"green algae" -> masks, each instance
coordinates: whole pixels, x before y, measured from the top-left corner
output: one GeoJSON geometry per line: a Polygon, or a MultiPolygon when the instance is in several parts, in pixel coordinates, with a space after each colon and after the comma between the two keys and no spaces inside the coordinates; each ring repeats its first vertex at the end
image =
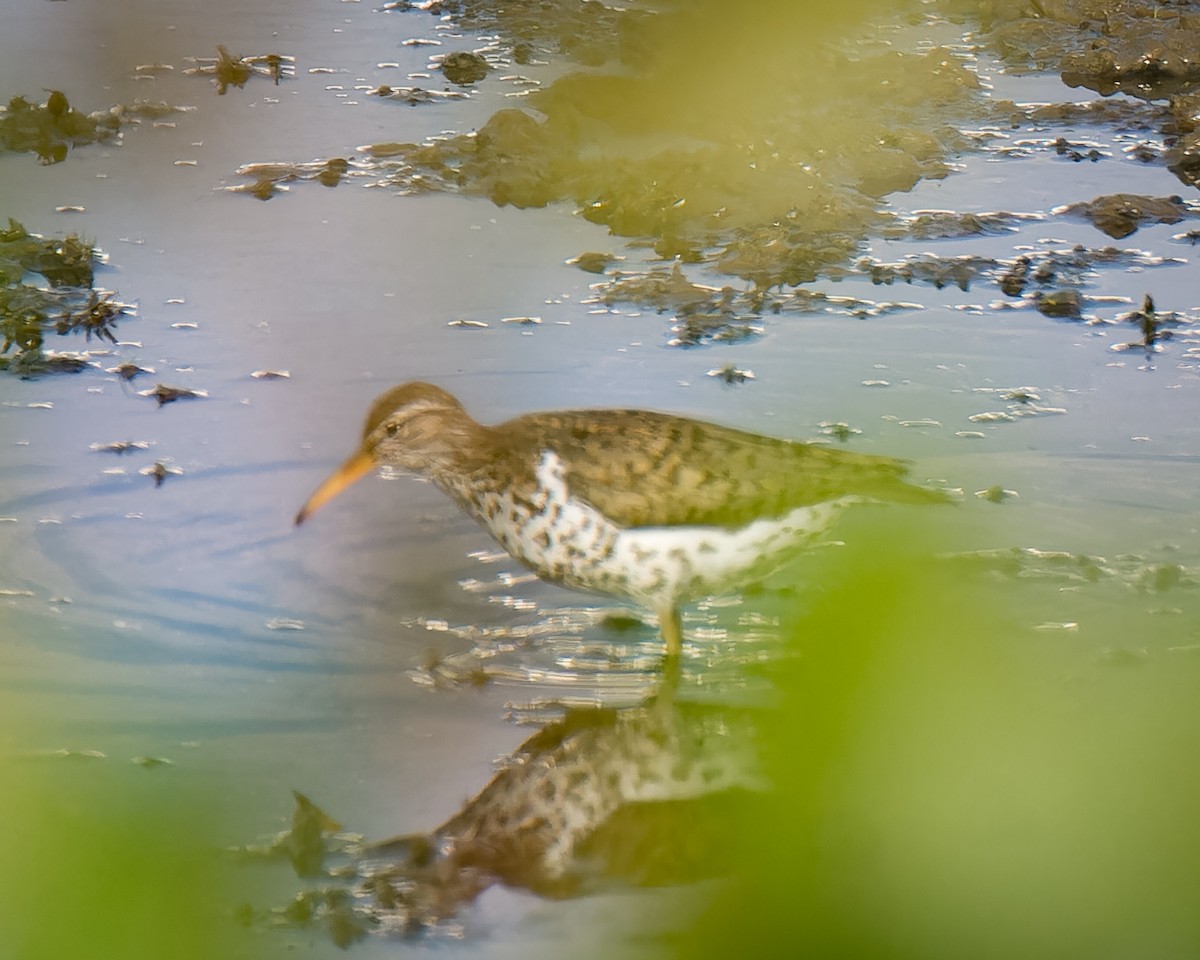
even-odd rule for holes
{"type": "Polygon", "coordinates": [[[49,372],[77,372],[90,364],[86,357],[50,352],[46,347],[47,335],[82,334],[87,342],[96,339],[116,344],[115,325],[132,308],[115,300],[112,293],[94,288],[93,264],[99,257],[94,247],[73,234],[58,240],[29,233],[21,224],[10,218],[7,227],[0,232],[0,368],[26,376],[49,372]],[[45,287],[29,281],[32,274],[45,280],[45,287]]]}
{"type": "MultiPolygon", "coordinates": [[[[392,2],[384,10],[424,10],[490,36],[489,64],[560,62],[568,71],[494,114],[476,130],[419,143],[383,142],[363,147],[351,163],[356,175],[404,193],[456,192],[522,208],[569,203],[585,218],[650,247],[666,262],[700,263],[753,285],[752,300],[765,301],[769,290],[867,272],[889,283],[898,276],[892,266],[853,262],[870,238],[946,239],[1015,232],[1028,214],[938,212],[908,221],[887,210],[886,197],[947,174],[953,160],[970,152],[1022,157],[1047,149],[1066,162],[1099,162],[1109,155],[1063,137],[1012,143],[996,130],[1089,123],[1137,134],[1136,159],[1168,168],[1190,186],[1200,175],[1196,98],[1198,15],[1169,5],[1089,0],[1018,4],[973,0],[828,5],[767,3],[739,20],[717,2],[604,4],[449,0],[431,3],[392,2]],[[1127,96],[1087,103],[1020,105],[992,98],[970,68],[975,52],[985,48],[1002,59],[1009,71],[1057,70],[1069,84],[1127,96]],[[966,27],[965,44],[903,48],[880,23],[951,21],[966,27]]],[[[1195,216],[1178,198],[1142,198],[1136,209],[1110,202],[1116,195],[1056,209],[1064,217],[1086,216],[1103,232],[1119,239],[1145,224],[1195,216]]],[[[1022,288],[1020,270],[947,262],[899,268],[906,283],[921,278],[966,289],[981,271],[992,274],[1005,293],[1022,288]]],[[[235,189],[266,198],[295,175],[286,171],[235,189]]],[[[612,275],[607,261],[592,259],[585,268],[612,275]]]]}
{"type": "Polygon", "coordinates": [[[626,237],[654,237],[659,254],[691,260],[716,258],[734,267],[747,249],[779,248],[758,265],[725,272],[752,273],[762,283],[798,283],[811,278],[823,265],[844,260],[870,226],[879,221],[878,198],[947,172],[942,157],[965,144],[952,127],[932,121],[929,104],[969,111],[977,79],[952,57],[939,50],[924,54],[885,53],[857,58],[832,50],[808,63],[802,57],[774,66],[772,77],[756,71],[739,87],[735,73],[721,88],[699,80],[694,63],[654,62],[641,72],[572,73],[527,98],[528,107],[498,110],[477,132],[407,147],[376,163],[386,184],[449,190],[487,197],[500,206],[537,207],[564,201],[575,203],[584,217],[626,237]],[[815,91],[834,76],[841,89],[837,104],[828,103],[815,91]],[[770,98],[755,94],[760,83],[774,91],[770,98]]]}
{"type": "Polygon", "coordinates": [[[70,147],[109,140],[116,136],[120,125],[120,115],[109,110],[86,115],[71,106],[66,96],[61,91],[53,90],[43,104],[33,103],[21,95],[12,97],[0,115],[0,149],[16,152],[35,152],[43,164],[53,164],[65,160],[70,147]]]}

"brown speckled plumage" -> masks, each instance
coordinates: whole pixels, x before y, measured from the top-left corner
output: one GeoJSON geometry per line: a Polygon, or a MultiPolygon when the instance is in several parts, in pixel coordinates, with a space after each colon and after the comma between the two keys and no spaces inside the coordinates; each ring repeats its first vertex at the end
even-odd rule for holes
{"type": "MultiPolygon", "coordinates": [[[[393,388],[377,400],[366,418],[356,477],[367,459],[425,474],[486,527],[507,550],[545,578],[571,586],[634,599],[657,609],[671,653],[679,651],[678,604],[705,593],[733,587],[769,572],[794,551],[817,538],[842,506],[863,499],[927,504],[947,499],[943,493],[909,484],[902,461],[799,442],[771,438],[682,417],[640,410],[589,410],[527,414],[490,427],[474,421],[452,395],[430,384],[415,382],[393,388]]],[[[299,521],[328,496],[321,489],[301,512],[299,521]]]]}

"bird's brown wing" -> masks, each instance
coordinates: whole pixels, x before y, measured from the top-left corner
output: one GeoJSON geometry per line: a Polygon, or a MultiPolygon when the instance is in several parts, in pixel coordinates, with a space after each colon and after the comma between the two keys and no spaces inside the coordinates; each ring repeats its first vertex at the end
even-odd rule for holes
{"type": "Polygon", "coordinates": [[[556,451],[567,465],[566,481],[572,494],[586,500],[622,527],[693,525],[741,526],[759,517],[779,517],[797,507],[851,495],[894,501],[934,501],[943,495],[905,482],[906,465],[890,458],[864,455],[822,446],[763,437],[725,427],[652,412],[615,410],[532,415],[504,424],[505,434],[514,446],[524,448],[524,463],[535,446],[556,451]]]}

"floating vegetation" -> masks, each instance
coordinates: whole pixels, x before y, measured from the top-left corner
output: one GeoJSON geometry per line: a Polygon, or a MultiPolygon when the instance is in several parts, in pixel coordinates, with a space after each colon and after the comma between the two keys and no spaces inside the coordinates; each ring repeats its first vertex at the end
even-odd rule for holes
{"type": "Polygon", "coordinates": [[[277,617],[266,621],[265,625],[268,629],[275,630],[301,631],[307,628],[305,622],[296,618],[277,617]]]}
{"type": "Polygon", "coordinates": [[[115,325],[122,316],[133,313],[133,306],[115,301],[113,292],[93,289],[93,263],[101,259],[96,249],[72,233],[63,239],[49,239],[31,233],[10,217],[7,228],[0,229],[0,340],[0,367],[27,376],[51,372],[77,372],[92,364],[88,354],[57,353],[45,348],[45,337],[50,333],[61,335],[81,332],[87,341],[98,340],[116,344],[115,325]],[[25,281],[29,273],[41,276],[49,286],[44,288],[25,281]]]}
{"type": "MultiPolygon", "coordinates": [[[[590,66],[602,65],[618,56],[622,46],[621,33],[649,14],[623,10],[600,3],[548,4],[523,0],[513,3],[497,4],[484,0],[390,0],[381,6],[384,11],[422,10],[437,16],[452,16],[465,30],[491,34],[502,34],[510,47],[512,60],[519,64],[537,63],[539,57],[562,53],[578,63],[590,66]]],[[[428,40],[406,40],[406,46],[435,43],[428,40]]]]}
{"type": "Polygon", "coordinates": [[[88,448],[94,452],[104,452],[115,453],[119,455],[131,452],[135,450],[145,450],[149,448],[151,442],[145,441],[115,441],[104,443],[97,442],[90,445],[88,448]]]}
{"type": "Polygon", "coordinates": [[[1089,105],[1040,105],[1027,114],[1035,122],[1113,122],[1128,130],[1148,130],[1170,134],[1164,151],[1147,146],[1135,150],[1133,157],[1146,162],[1162,162],[1182,182],[1193,186],[1200,181],[1200,126],[1196,87],[1200,77],[1200,16],[1190,4],[1150,4],[1121,0],[1100,6],[1081,0],[1025,5],[976,4],[973,0],[947,0],[946,9],[958,8],[967,17],[978,18],[978,40],[1002,58],[1011,70],[1058,70],[1067,86],[1090,88],[1106,99],[1121,91],[1129,98],[1097,101],[1089,105]]]}
{"type": "Polygon", "coordinates": [[[226,187],[227,191],[235,193],[248,193],[259,199],[265,200],[286,189],[288,183],[299,181],[314,181],[328,187],[338,186],[351,171],[351,162],[344,158],[331,158],[327,160],[302,163],[271,162],[244,164],[235,172],[240,176],[250,178],[252,182],[226,187]]]}
{"type": "Polygon", "coordinates": [[[171,386],[160,383],[153,388],[139,391],[139,396],[154,397],[160,406],[183,399],[193,399],[204,398],[208,395],[206,391],[171,386]]]}
{"type": "Polygon", "coordinates": [[[976,281],[993,279],[1010,298],[1020,296],[1031,284],[1040,287],[1078,287],[1088,282],[1099,268],[1153,267],[1185,264],[1184,260],[1154,256],[1139,250],[1112,247],[1094,248],[1077,245],[1069,248],[1047,248],[1026,252],[1011,260],[969,255],[946,257],[925,253],[910,256],[898,262],[887,262],[868,257],[860,258],[853,267],[828,272],[835,278],[866,275],[875,284],[891,285],[896,282],[930,284],[939,289],[953,285],[966,292],[976,281]]]}
{"type": "Polygon", "coordinates": [[[1040,390],[1031,387],[1024,386],[1011,388],[976,387],[973,392],[993,396],[1006,403],[1004,410],[988,410],[968,416],[970,423],[979,424],[1009,423],[1037,416],[1060,415],[1067,413],[1066,407],[1050,405],[1044,402],[1040,390]]]}
{"type": "Polygon", "coordinates": [[[899,263],[889,263],[862,257],[856,264],[857,271],[868,276],[873,284],[890,285],[898,281],[906,283],[926,283],[940,289],[952,286],[964,291],[968,290],[973,282],[996,265],[997,261],[990,258],[968,255],[945,257],[929,254],[922,254],[909,257],[899,263]]]}
{"type": "Polygon", "coordinates": [[[294,57],[273,53],[249,57],[232,56],[223,45],[217,45],[218,58],[186,58],[196,65],[183,71],[185,75],[211,75],[220,95],[226,95],[229,86],[243,87],[250,77],[256,75],[270,78],[277,86],[283,78],[294,76],[294,57]]]}
{"type": "Polygon", "coordinates": [[[994,548],[950,555],[952,559],[992,573],[1015,579],[1077,585],[1115,582],[1138,594],[1161,594],[1169,591],[1200,588],[1200,570],[1168,560],[1158,559],[1142,554],[1125,554],[1110,558],[1066,551],[1046,550],[1030,547],[994,548]]]}
{"type": "Polygon", "coordinates": [[[1143,349],[1148,355],[1161,349],[1160,343],[1174,337],[1174,330],[1186,324],[1186,318],[1171,312],[1162,312],[1157,310],[1153,298],[1146,293],[1141,309],[1129,313],[1119,318],[1119,321],[1130,323],[1138,327],[1142,339],[1133,342],[1113,344],[1112,350],[1119,352],[1136,349],[1143,349]]]}
{"type": "Polygon", "coordinates": [[[170,476],[181,476],[185,473],[178,467],[172,467],[168,466],[167,462],[162,460],[157,460],[149,466],[138,470],[138,473],[144,476],[153,476],[155,487],[161,487],[163,480],[165,480],[170,476]]]}
{"type": "Polygon", "coordinates": [[[28,233],[21,224],[10,218],[7,229],[0,231],[0,277],[7,286],[19,282],[26,272],[41,274],[52,287],[90,287],[93,281],[93,263],[99,259],[96,249],[73,234],[62,240],[48,240],[38,235],[28,233]]]}
{"type": "MultiPolygon", "coordinates": [[[[1188,12],[1121,0],[1098,14],[1092,0],[1067,0],[1049,7],[940,0],[937,15],[963,23],[1013,69],[1063,69],[1065,78],[1107,95],[1117,90],[1148,98],[1019,104],[988,97],[962,46],[900,52],[882,34],[867,38],[835,13],[817,22],[804,5],[772,11],[774,29],[713,22],[702,6],[682,5],[650,11],[597,4],[551,5],[524,0],[499,6],[480,0],[394,0],[384,10],[425,10],[487,37],[486,49],[431,58],[451,84],[475,84],[491,70],[560,54],[589,69],[559,75],[530,93],[522,108],[499,109],[471,132],[439,135],[421,143],[383,142],[362,146],[345,167],[327,170],[320,164],[247,165],[237,172],[254,182],[231,189],[266,198],[295,181],[353,173],[404,194],[458,192],[521,208],[571,202],[583,217],[652,250],[671,265],[627,272],[610,253],[586,252],[566,262],[606,279],[594,288],[601,304],[635,303],[670,316],[669,345],[685,347],[754,339],[763,333],[762,316],[787,312],[876,317],[921,306],[832,296],[802,285],[866,276],[874,284],[916,283],[966,292],[979,282],[994,283],[1012,300],[988,308],[1022,308],[1090,324],[1112,323],[1086,312],[1103,300],[1085,294],[1100,267],[1126,268],[1183,262],[1115,248],[1022,249],[1014,258],[921,252],[892,263],[861,255],[871,239],[938,242],[1013,235],[1055,218],[1084,220],[1113,238],[1126,238],[1145,225],[1180,222],[1200,215],[1200,206],[1177,197],[1116,193],[1042,212],[923,210],[897,216],[880,199],[949,173],[951,159],[966,153],[1050,157],[1069,163],[1122,162],[1168,166],[1189,185],[1200,180],[1200,95],[1194,92],[1200,19],[1188,12]],[[694,282],[682,269],[691,262],[749,285],[749,289],[694,282]],[[839,86],[836,106],[812,93],[833,78],[839,86]],[[1115,138],[1079,131],[1084,124],[1117,131],[1115,138]]],[[[369,94],[414,104],[466,93],[380,85],[369,94]]]]}
{"type": "Polygon", "coordinates": [[[112,367],[106,368],[105,372],[114,374],[126,381],[130,381],[142,374],[152,374],[156,372],[154,368],[141,366],[132,362],[125,361],[112,367]]]}
{"type": "Polygon", "coordinates": [[[89,352],[60,351],[44,350],[42,357],[42,363],[46,372],[77,373],[97,364],[89,352]]]}
{"type": "Polygon", "coordinates": [[[368,95],[402,102],[413,105],[441,102],[446,100],[465,99],[469,97],[467,93],[456,91],[439,91],[429,90],[418,87],[394,87],[384,84],[367,92],[368,95]]]}
{"type": "Polygon", "coordinates": [[[1035,292],[1033,302],[1040,313],[1050,318],[1078,319],[1082,313],[1082,300],[1078,291],[1074,290],[1058,290],[1045,293],[1039,291],[1035,292]]]}
{"type": "Polygon", "coordinates": [[[998,485],[993,486],[982,490],[975,491],[974,495],[978,498],[995,504],[999,504],[1007,500],[1014,499],[1019,499],[1019,493],[1014,490],[1004,488],[998,485]]]}
{"type": "Polygon", "coordinates": [[[573,265],[586,272],[596,274],[604,274],[612,264],[624,259],[610,253],[586,252],[566,261],[567,265],[573,265]]]}
{"type": "Polygon", "coordinates": [[[157,121],[170,114],[192,112],[196,111],[196,106],[169,104],[163,101],[154,101],[142,99],[138,99],[128,104],[120,104],[112,108],[112,112],[119,117],[122,122],[129,122],[136,123],[146,120],[157,121]]]}
{"type": "Polygon", "coordinates": [[[822,434],[832,437],[841,443],[846,443],[851,437],[862,434],[862,429],[852,427],[848,424],[844,422],[823,421],[818,425],[822,434]]]}
{"type": "MultiPolygon", "coordinates": [[[[65,160],[71,148],[92,143],[111,141],[119,135],[120,125],[158,119],[172,113],[188,111],[194,108],[140,99],[128,104],[119,104],[108,109],[85,114],[71,106],[62,91],[52,90],[44,103],[34,103],[22,96],[11,97],[6,107],[0,108],[0,150],[35,153],[43,164],[55,164],[65,160]]],[[[59,207],[60,213],[76,208],[59,207]]]]}
{"type": "Polygon", "coordinates": [[[658,312],[704,312],[710,310],[718,312],[728,305],[734,292],[730,287],[721,288],[693,283],[686,276],[678,261],[669,268],[652,268],[642,273],[620,275],[610,282],[596,285],[593,289],[599,292],[599,300],[608,306],[625,301],[651,307],[658,312]]]}
{"type": "Polygon", "coordinates": [[[1014,297],[1020,296],[1024,289],[1028,280],[1030,269],[1030,259],[1025,256],[1019,256],[1012,264],[999,278],[999,284],[1002,290],[1007,296],[1014,297]]]}
{"type": "Polygon", "coordinates": [[[668,341],[668,346],[694,346],[718,342],[736,342],[753,339],[762,335],[764,328],[755,318],[738,316],[726,311],[712,313],[686,313],[676,318],[670,329],[672,335],[668,341]]]}
{"type": "MultiPolygon", "coordinates": [[[[827,267],[819,273],[830,280],[865,279],[878,286],[917,284],[967,291],[978,282],[997,284],[1007,297],[1020,298],[1019,307],[1031,307],[1052,318],[1082,320],[1092,324],[1115,322],[1084,313],[1089,301],[1078,290],[1094,282],[1096,272],[1102,268],[1125,269],[1184,265],[1186,260],[1154,256],[1138,249],[1075,247],[1032,249],[1010,260],[973,255],[940,256],[932,253],[914,254],[892,263],[865,256],[848,265],[827,267]]],[[[764,315],[821,313],[866,318],[922,309],[921,304],[839,296],[801,286],[791,290],[775,287],[738,290],[728,285],[721,287],[692,282],[680,260],[669,266],[652,266],[640,272],[612,271],[607,279],[592,285],[593,301],[611,309],[626,302],[672,315],[670,346],[694,346],[717,342],[735,342],[761,336],[764,315]]],[[[1190,322],[1187,318],[1172,317],[1173,325],[1190,322]]]]}
{"type": "Polygon", "coordinates": [[[1112,127],[1123,133],[1155,131],[1171,117],[1167,107],[1130,98],[1102,99],[1079,102],[1073,101],[1015,105],[1006,101],[996,103],[997,119],[1013,125],[1028,123],[1039,126],[1068,124],[1074,126],[1084,124],[1112,127]]]}
{"type": "Polygon", "coordinates": [[[1040,215],[1011,213],[1002,211],[978,213],[959,213],[948,210],[922,210],[903,217],[899,217],[894,225],[883,230],[882,235],[890,239],[904,237],[923,240],[960,238],[1015,233],[1022,222],[1043,219],[1040,215]]]}
{"type": "Polygon", "coordinates": [[[139,755],[130,759],[132,763],[141,767],[148,769],[164,766],[173,766],[175,762],[169,758],[145,755],[139,755]]]}
{"type": "Polygon", "coordinates": [[[1088,0],[1065,0],[1052,4],[1007,5],[995,3],[978,4],[975,0],[947,0],[942,5],[943,12],[978,18],[979,38],[999,55],[1011,69],[1022,71],[1061,70],[1064,82],[1073,87],[1087,87],[1106,97],[1121,90],[1148,99],[1167,96],[1184,81],[1195,80],[1195,64],[1200,58],[1200,20],[1189,4],[1148,4],[1127,0],[1118,0],[1100,5],[1088,0]]]}
{"type": "Polygon", "coordinates": [[[729,385],[740,384],[757,378],[752,370],[739,368],[731,364],[726,364],[720,367],[708,370],[706,375],[720,380],[729,385]]]}
{"type": "Polygon", "coordinates": [[[43,104],[32,103],[23,96],[14,96],[0,114],[0,148],[15,152],[35,152],[43,164],[53,164],[65,160],[70,147],[111,139],[117,135],[120,122],[119,113],[107,111],[90,114],[84,114],[70,106],[68,99],[61,91],[53,90],[43,104]]]}
{"type": "Polygon", "coordinates": [[[1142,226],[1161,223],[1172,224],[1191,218],[1200,217],[1200,211],[1184,202],[1180,196],[1154,197],[1122,193],[1097,197],[1089,202],[1072,204],[1056,208],[1053,214],[1075,219],[1085,219],[1102,231],[1115,239],[1121,239],[1130,235],[1142,226]]]}
{"type": "Polygon", "coordinates": [[[76,760],[80,759],[89,760],[108,759],[108,755],[100,750],[90,749],[57,748],[35,755],[53,759],[76,760]]]}
{"type": "Polygon", "coordinates": [[[159,460],[152,464],[139,469],[139,475],[152,477],[156,488],[161,486],[168,476],[178,476],[183,474],[183,470],[177,467],[169,466],[165,461],[159,460]]]}
{"type": "MultiPolygon", "coordinates": [[[[863,224],[877,220],[877,196],[913,186],[922,176],[944,176],[943,154],[969,143],[949,125],[925,123],[931,104],[966,115],[982,114],[977,78],[948,52],[867,54],[839,50],[834,28],[824,37],[801,35],[810,58],[796,49],[797,33],[781,28],[777,36],[713,34],[702,19],[685,11],[653,14],[601,5],[438,3],[418,6],[453,16],[463,28],[481,30],[495,38],[485,53],[451,53],[440,60],[440,69],[452,83],[476,83],[493,60],[503,61],[506,45],[518,65],[555,52],[606,71],[569,74],[528,94],[529,109],[500,109],[474,133],[437,138],[424,144],[378,143],[360,151],[379,184],[411,192],[442,190],[487,196],[497,203],[526,207],[573,200],[587,219],[608,225],[618,235],[655,237],[658,254],[690,261],[706,257],[708,249],[726,247],[733,268],[741,245],[755,243],[764,224],[786,224],[805,247],[813,236],[829,237],[803,253],[800,263],[778,265],[775,282],[811,280],[811,265],[838,262],[853,250],[863,224]],[[843,79],[858,109],[838,111],[838,144],[814,141],[807,131],[830,122],[822,99],[810,94],[833,74],[843,79]],[[754,71],[713,70],[713,58],[737,64],[744,48],[756,65],[754,71]],[[712,124],[712,116],[727,113],[739,119],[732,124],[712,124]],[[678,41],[681,31],[696,43],[678,41]]],[[[422,97],[421,92],[386,88],[374,92],[403,99],[422,97]]],[[[397,2],[384,9],[408,9],[413,5],[397,2]]]]}

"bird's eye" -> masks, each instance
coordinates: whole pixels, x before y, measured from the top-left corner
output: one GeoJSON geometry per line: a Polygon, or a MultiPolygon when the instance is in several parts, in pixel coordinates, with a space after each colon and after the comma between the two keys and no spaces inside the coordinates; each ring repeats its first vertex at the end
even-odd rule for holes
{"type": "Polygon", "coordinates": [[[399,429],[399,425],[396,423],[389,423],[386,427],[386,431],[389,437],[394,437],[397,433],[399,429]]]}

